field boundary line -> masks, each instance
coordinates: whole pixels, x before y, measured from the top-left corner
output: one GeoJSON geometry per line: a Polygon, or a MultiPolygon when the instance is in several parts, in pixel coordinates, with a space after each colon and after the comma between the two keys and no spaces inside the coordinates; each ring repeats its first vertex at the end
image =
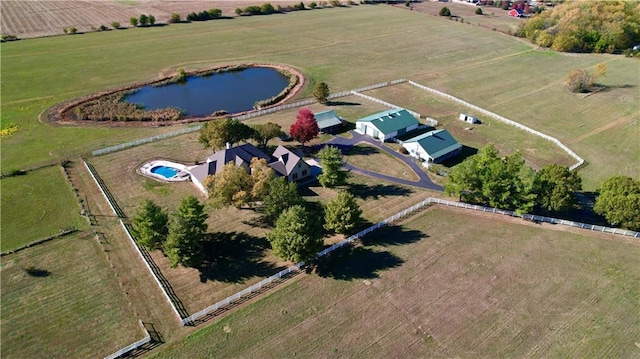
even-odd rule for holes
{"type": "MultiPolygon", "coordinates": [[[[160,280],[159,276],[163,276],[155,264],[151,264],[152,259],[143,254],[144,249],[137,244],[123,220],[124,216],[119,215],[115,208],[119,208],[116,203],[110,202],[115,200],[107,196],[108,190],[105,184],[98,180],[97,173],[94,168],[82,159],[83,162],[111,208],[118,218],[121,225],[131,243],[149,271],[176,315],[179,321],[182,321],[183,315],[181,315],[181,311],[179,311],[175,302],[171,296],[168,292],[167,286],[171,285],[165,280],[163,281],[168,283],[164,286],[162,281],[160,280]]],[[[181,310],[186,313],[186,309],[181,310]]]]}
{"type": "MultiPolygon", "coordinates": [[[[358,240],[368,234],[378,229],[401,219],[427,206],[434,204],[503,215],[530,220],[562,225],[595,231],[640,238],[640,232],[594,225],[571,221],[529,214],[519,214],[513,211],[505,210],[491,207],[487,207],[430,197],[375,224],[327,248],[321,251],[316,255],[316,259],[327,255],[335,250],[352,243],[358,240]]],[[[237,305],[240,300],[254,294],[252,297],[264,287],[271,284],[276,280],[292,272],[296,272],[305,267],[306,263],[302,261],[291,266],[266,279],[228,297],[182,320],[183,325],[196,325],[200,319],[218,311],[223,310],[227,307],[237,305]]]]}
{"type": "Polygon", "coordinates": [[[530,133],[554,143],[578,162],[569,167],[570,170],[575,170],[581,167],[585,162],[583,158],[582,158],[557,139],[553,137],[511,120],[480,107],[474,105],[451,95],[420,84],[410,80],[407,82],[416,87],[470,108],[492,118],[530,133]]]}
{"type": "Polygon", "coordinates": [[[120,349],[117,351],[103,358],[105,359],[114,359],[119,357],[141,347],[142,346],[150,342],[151,342],[151,336],[140,319],[139,322],[143,330],[146,334],[144,338],[129,345],[120,349]]]}

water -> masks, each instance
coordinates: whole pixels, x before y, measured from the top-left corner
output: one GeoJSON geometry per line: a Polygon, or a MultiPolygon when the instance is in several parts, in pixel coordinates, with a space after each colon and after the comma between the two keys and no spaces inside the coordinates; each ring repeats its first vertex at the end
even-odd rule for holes
{"type": "Polygon", "coordinates": [[[167,178],[171,178],[175,176],[179,171],[178,169],[170,167],[164,166],[154,166],[150,171],[155,174],[157,174],[163,177],[167,178]]]}
{"type": "Polygon", "coordinates": [[[289,80],[275,69],[258,67],[231,72],[226,72],[204,77],[189,76],[185,83],[178,83],[165,86],[146,86],[141,88],[134,93],[126,96],[125,101],[142,105],[147,109],[161,109],[169,107],[176,107],[182,110],[185,117],[201,117],[210,115],[217,111],[224,110],[230,113],[236,113],[251,110],[255,102],[273,97],[280,93],[288,84],[289,80]]]}

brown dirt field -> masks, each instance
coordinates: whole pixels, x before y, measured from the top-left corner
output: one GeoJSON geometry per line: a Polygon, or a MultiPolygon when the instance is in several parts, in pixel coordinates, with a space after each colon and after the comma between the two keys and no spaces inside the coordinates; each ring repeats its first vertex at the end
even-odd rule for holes
{"type": "MultiPolygon", "coordinates": [[[[238,7],[245,7],[251,5],[259,5],[265,2],[249,0],[222,1],[176,0],[172,1],[160,0],[125,1],[110,0],[106,1],[80,0],[44,1],[3,0],[1,4],[0,21],[2,34],[16,35],[20,38],[29,38],[59,35],[63,34],[62,28],[74,26],[81,32],[91,31],[92,27],[98,28],[101,24],[111,28],[110,24],[115,21],[120,23],[121,27],[130,27],[128,19],[144,14],[152,14],[156,19],[156,23],[167,23],[172,13],[178,13],[184,19],[188,13],[217,8],[221,9],[224,16],[235,16],[234,10],[238,7]]],[[[284,5],[295,4],[296,1],[275,0],[269,2],[275,6],[279,4],[284,5]]]]}

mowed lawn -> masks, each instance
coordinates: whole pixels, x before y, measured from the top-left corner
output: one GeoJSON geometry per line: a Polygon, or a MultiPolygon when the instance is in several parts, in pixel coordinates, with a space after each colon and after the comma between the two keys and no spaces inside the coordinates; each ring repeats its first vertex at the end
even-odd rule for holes
{"type": "Polygon", "coordinates": [[[318,357],[378,358],[405,357],[519,358],[528,357],[630,358],[639,355],[637,344],[640,328],[637,309],[640,304],[640,243],[621,237],[535,224],[516,219],[441,207],[434,207],[417,214],[402,225],[380,230],[348,253],[340,253],[311,274],[300,277],[277,291],[189,336],[184,340],[159,349],[154,358],[237,357],[249,358],[318,357]]]}
{"type": "Polygon", "coordinates": [[[2,308],[1,331],[2,358],[77,358],[104,357],[133,342],[143,338],[144,334],[136,316],[132,311],[112,269],[93,234],[81,233],[64,237],[3,257],[0,271],[2,291],[1,296],[2,308]],[[31,276],[24,271],[29,265],[40,271],[41,276],[31,276]]]}
{"type": "MultiPolygon", "coordinates": [[[[160,251],[152,251],[152,257],[189,313],[201,310],[279,271],[292,263],[281,261],[273,255],[264,233],[270,229],[260,222],[260,212],[250,209],[225,208],[216,210],[206,205],[208,217],[207,253],[212,254],[215,264],[206,272],[191,268],[170,268],[168,261],[160,251]]],[[[179,206],[181,199],[188,195],[195,195],[204,203],[207,199],[191,182],[175,183],[163,183],[141,176],[135,170],[152,158],[163,158],[191,165],[195,159],[203,159],[212,152],[197,142],[198,134],[188,134],[89,159],[119,205],[129,217],[133,217],[143,199],[151,199],[171,213],[179,206]]],[[[383,182],[366,176],[354,175],[350,180],[350,184],[342,187],[355,195],[364,212],[363,216],[368,222],[375,223],[421,201],[434,193],[383,182]]],[[[324,188],[316,184],[302,189],[301,193],[310,201],[327,202],[336,196],[336,190],[324,188]]],[[[328,245],[344,237],[327,235],[325,239],[328,245]]],[[[109,213],[94,213],[98,215],[113,215],[109,213]]],[[[371,156],[386,157],[380,153],[371,156]]]]}
{"type": "Polygon", "coordinates": [[[87,227],[87,222],[80,216],[80,207],[73,194],[72,189],[63,176],[60,167],[56,165],[28,172],[24,175],[4,178],[0,180],[2,199],[1,221],[2,225],[2,241],[0,241],[0,248],[3,252],[19,247],[35,240],[44,238],[59,233],[61,229],[73,227],[80,229],[87,227]]]}

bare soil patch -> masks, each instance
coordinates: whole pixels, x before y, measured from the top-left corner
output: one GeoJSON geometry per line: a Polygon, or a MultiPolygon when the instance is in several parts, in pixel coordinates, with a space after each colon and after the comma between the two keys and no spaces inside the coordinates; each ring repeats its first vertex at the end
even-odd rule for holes
{"type": "MultiPolygon", "coordinates": [[[[110,28],[112,22],[119,22],[123,28],[129,27],[129,18],[138,17],[142,14],[153,15],[156,19],[156,23],[168,23],[172,13],[178,13],[184,20],[190,12],[199,12],[213,8],[220,8],[224,16],[235,16],[235,8],[263,4],[258,1],[246,0],[224,1],[181,0],[167,1],[163,0],[143,1],[124,1],[110,0],[104,1],[82,0],[41,1],[3,0],[0,15],[1,33],[15,35],[19,38],[28,38],[63,35],[63,28],[75,27],[81,32],[87,32],[104,25],[110,28]]],[[[284,5],[297,3],[294,1],[270,0],[275,7],[278,3],[284,5]]]]}

